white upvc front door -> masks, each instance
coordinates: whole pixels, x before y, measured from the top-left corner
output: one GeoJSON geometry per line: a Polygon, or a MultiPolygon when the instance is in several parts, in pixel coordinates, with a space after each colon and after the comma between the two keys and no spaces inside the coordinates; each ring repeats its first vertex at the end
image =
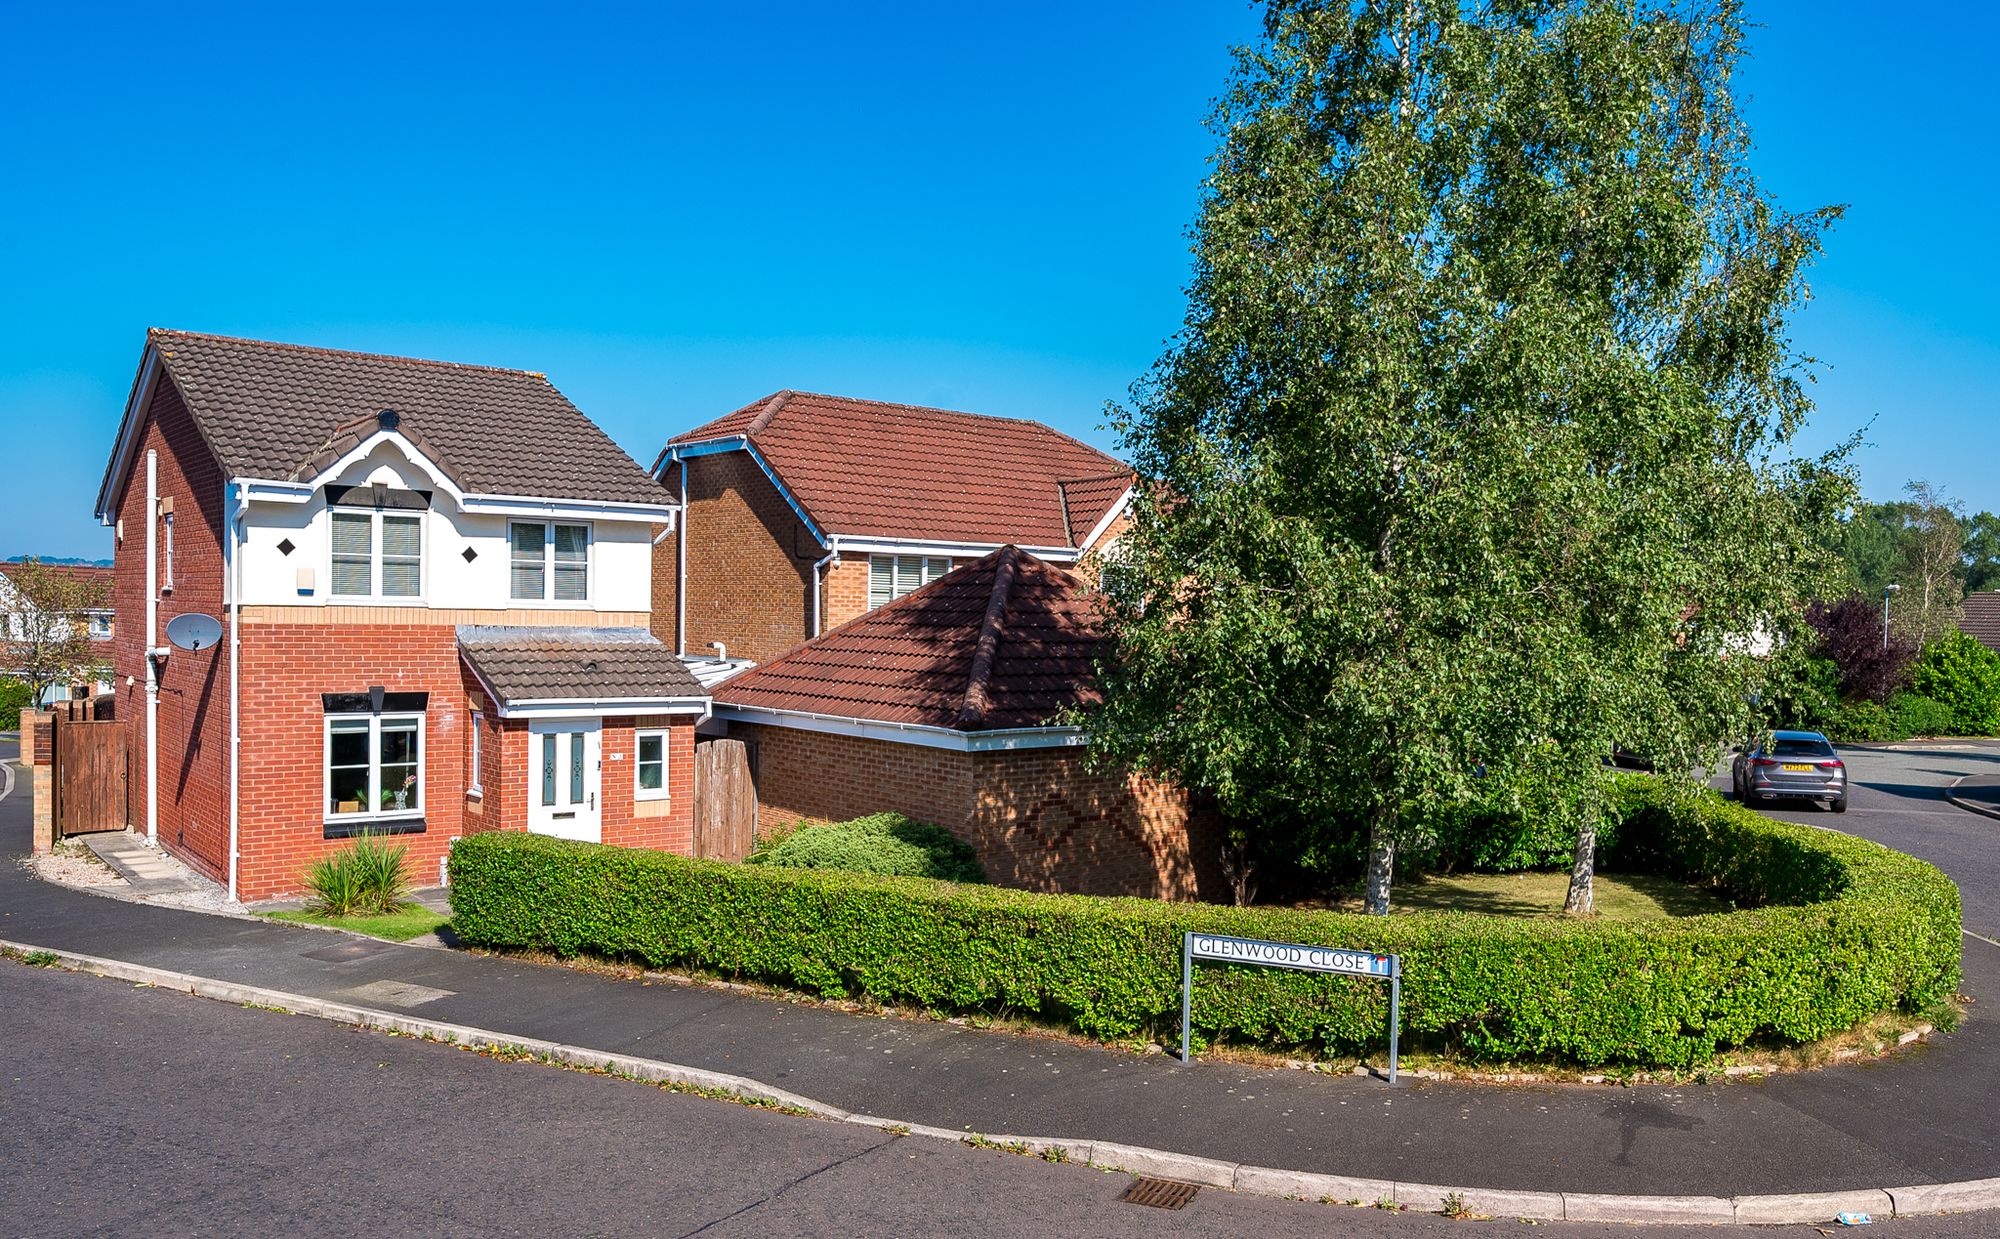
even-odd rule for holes
{"type": "Polygon", "coordinates": [[[565,838],[601,843],[601,723],[595,719],[534,721],[529,726],[531,748],[528,823],[530,831],[565,838]]]}

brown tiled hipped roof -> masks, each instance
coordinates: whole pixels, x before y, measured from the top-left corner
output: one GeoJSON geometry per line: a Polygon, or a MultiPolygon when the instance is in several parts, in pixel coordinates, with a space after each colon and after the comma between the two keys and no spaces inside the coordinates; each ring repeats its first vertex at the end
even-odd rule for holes
{"type": "Polygon", "coordinates": [[[1038,422],[784,390],[673,439],[667,447],[745,436],[826,534],[1062,548],[1076,546],[1131,483],[1132,471],[1114,458],[1038,422]]]}
{"type": "Polygon", "coordinates": [[[708,695],[679,658],[645,629],[606,627],[544,627],[460,625],[456,631],[462,657],[503,703],[559,699],[641,699],[696,698],[708,695]]]}
{"type": "MultiPolygon", "coordinates": [[[[82,564],[42,564],[44,571],[52,575],[59,575],[79,582],[96,584],[108,591],[112,585],[114,569],[110,566],[82,564]]],[[[15,574],[25,566],[21,560],[0,562],[0,573],[12,580],[15,574]]],[[[107,592],[107,607],[109,597],[107,592]]]]}
{"type": "Polygon", "coordinates": [[[373,431],[382,410],[394,410],[401,429],[463,490],[471,493],[658,504],[669,501],[662,487],[539,373],[232,338],[155,328],[148,332],[166,373],[178,387],[199,432],[230,476],[302,481],[373,431]]]}
{"type": "Polygon", "coordinates": [[[1961,630],[1977,639],[1989,648],[2000,651],[2000,590],[1972,593],[1964,601],[1961,630]]]}
{"type": "Polygon", "coordinates": [[[716,703],[974,731],[1042,726],[1070,706],[1088,707],[1099,702],[1093,665],[1105,641],[1097,602],[1070,574],[1010,545],[714,688],[716,703]]]}

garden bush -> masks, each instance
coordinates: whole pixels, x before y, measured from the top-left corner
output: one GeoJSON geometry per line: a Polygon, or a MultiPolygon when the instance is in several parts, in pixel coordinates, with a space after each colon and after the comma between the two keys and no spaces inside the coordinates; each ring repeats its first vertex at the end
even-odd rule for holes
{"type": "Polygon", "coordinates": [[[372,835],[362,834],[348,847],[320,857],[308,868],[304,882],[313,897],[308,910],[330,916],[368,915],[395,911],[402,907],[410,888],[407,873],[407,845],[389,844],[372,835]]]}
{"type": "Polygon", "coordinates": [[[9,677],[0,676],[0,730],[14,731],[20,727],[20,712],[29,705],[33,693],[25,682],[9,677]]]}
{"type": "Polygon", "coordinates": [[[977,884],[987,880],[972,848],[938,826],[914,820],[890,811],[842,822],[806,825],[751,859],[756,863],[794,869],[829,869],[888,876],[922,877],[977,884]]]}
{"type": "Polygon", "coordinates": [[[1954,631],[1929,644],[1911,669],[1912,690],[1944,705],[1952,712],[1955,727],[1947,734],[1980,736],[2000,734],[2000,655],[1964,632],[1954,631]]]}
{"type": "Polygon", "coordinates": [[[1903,692],[1895,695],[1889,705],[1889,711],[1900,734],[1897,738],[1950,736],[1958,733],[1958,714],[1951,706],[1914,692],[1903,692]]]}
{"type": "MultiPolygon", "coordinates": [[[[1960,976],[1958,890],[1932,866],[1858,838],[1762,818],[1708,792],[1638,776],[1619,783],[1625,818],[1606,864],[1660,871],[1727,892],[1745,911],[1648,922],[1510,918],[1454,913],[1386,917],[1044,894],[926,880],[719,863],[499,831],[467,836],[449,857],[455,930],[467,943],[691,966],[833,996],[861,995],[942,1010],[1019,1010],[1102,1039],[1168,1035],[1177,1028],[1181,934],[1194,930],[1401,953],[1405,1044],[1451,1050],[1470,1058],[1685,1067],[1751,1041],[1814,1041],[1889,1009],[1931,1013],[1951,998],[1960,976]]],[[[1355,979],[1205,965],[1198,972],[1192,1019],[1201,1037],[1323,1052],[1373,1050],[1385,1039],[1387,987],[1355,979]]]]}

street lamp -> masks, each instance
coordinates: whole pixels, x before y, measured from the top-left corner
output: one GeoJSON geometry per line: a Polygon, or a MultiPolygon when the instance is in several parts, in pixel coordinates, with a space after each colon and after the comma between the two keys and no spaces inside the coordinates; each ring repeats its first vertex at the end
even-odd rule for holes
{"type": "Polygon", "coordinates": [[[1886,651],[1889,646],[1889,604],[1891,596],[1900,591],[1900,585],[1892,583],[1885,585],[1883,595],[1883,627],[1882,648],[1886,651]]]}

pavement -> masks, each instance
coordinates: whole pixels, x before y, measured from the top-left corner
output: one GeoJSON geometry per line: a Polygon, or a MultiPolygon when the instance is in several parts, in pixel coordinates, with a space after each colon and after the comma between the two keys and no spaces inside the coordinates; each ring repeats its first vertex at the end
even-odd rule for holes
{"type": "Polygon", "coordinates": [[[1947,791],[1948,798],[1960,807],[1989,816],[2000,818],[2000,775],[1976,775],[1963,778],[1950,785],[1947,791]]]}
{"type": "MultiPolygon", "coordinates": [[[[1748,1082],[1677,1087],[1519,1086],[1426,1082],[1391,1091],[1370,1080],[1207,1062],[1184,1067],[1168,1058],[919,1021],[862,1016],[708,986],[647,981],[109,900],[37,882],[21,866],[0,866],[0,938],[251,985],[750,1077],[838,1107],[932,1126],[1113,1141],[1286,1170],[1525,1191],[1718,1196],[1822,1191],[1981,1179],[2000,1174],[2000,1115],[1989,1102],[2000,1027],[1975,1015],[1956,1033],[1887,1061],[1748,1082]]],[[[2000,769],[2000,747],[1852,753],[1852,812],[1839,819],[1778,812],[1868,835],[1936,860],[1962,884],[1969,926],[2000,939],[2000,876],[1990,822],[1945,802],[1943,784],[1966,773],[2000,769]]],[[[1967,990],[1976,997],[2000,994],[2000,947],[1973,938],[1966,956],[1967,990]]],[[[29,807],[22,791],[0,802],[0,854],[26,851],[29,807]]]]}

